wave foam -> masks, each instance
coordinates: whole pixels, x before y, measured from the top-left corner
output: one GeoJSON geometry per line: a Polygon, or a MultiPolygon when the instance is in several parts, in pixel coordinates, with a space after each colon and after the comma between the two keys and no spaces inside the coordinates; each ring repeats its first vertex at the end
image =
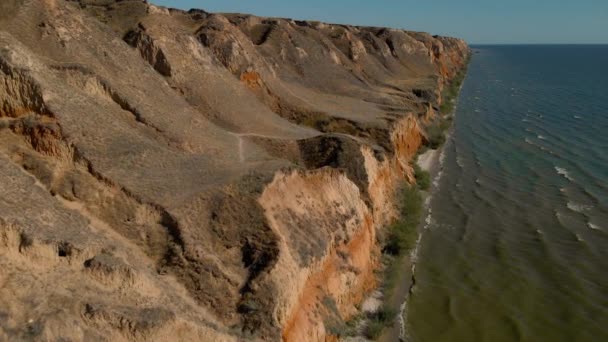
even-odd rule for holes
{"type": "Polygon", "coordinates": [[[561,175],[567,179],[571,181],[575,181],[574,180],[569,174],[568,170],[564,168],[558,167],[556,165],[555,169],[558,174],[561,175]]]}
{"type": "Polygon", "coordinates": [[[445,147],[443,150],[442,148],[439,158],[439,164],[442,168],[443,167],[445,160],[446,156],[445,151],[445,147]]]}
{"type": "MultiPolygon", "coordinates": [[[[438,189],[440,184],[440,180],[443,174],[443,170],[440,170],[437,174],[432,183],[434,188],[436,189],[438,189]]],[[[439,190],[435,190],[437,191],[439,190]]]]}
{"type": "Polygon", "coordinates": [[[582,213],[585,211],[592,209],[592,206],[581,204],[576,203],[572,202],[568,202],[567,205],[568,209],[570,209],[570,210],[578,213],[582,213]]]}
{"type": "Polygon", "coordinates": [[[587,224],[590,229],[595,230],[601,230],[600,227],[590,222],[587,223],[589,224],[587,224]]]}

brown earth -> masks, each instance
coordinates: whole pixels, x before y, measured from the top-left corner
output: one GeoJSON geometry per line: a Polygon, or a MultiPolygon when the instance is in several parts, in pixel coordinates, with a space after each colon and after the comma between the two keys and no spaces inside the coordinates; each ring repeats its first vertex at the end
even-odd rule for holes
{"type": "Polygon", "coordinates": [[[235,14],[212,14],[199,10],[183,11],[158,7],[141,0],[2,0],[0,8],[0,340],[159,340],[192,340],[227,341],[249,339],[301,341],[331,339],[331,322],[344,320],[357,312],[356,306],[374,285],[383,227],[396,216],[392,197],[400,182],[413,180],[410,161],[425,140],[424,128],[439,107],[442,87],[461,69],[470,50],[462,40],[392,29],[348,26],[235,14]]]}

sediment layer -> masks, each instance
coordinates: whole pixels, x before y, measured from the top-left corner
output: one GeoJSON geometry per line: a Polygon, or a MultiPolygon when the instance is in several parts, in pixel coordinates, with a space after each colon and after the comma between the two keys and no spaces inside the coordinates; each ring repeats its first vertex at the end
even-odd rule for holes
{"type": "Polygon", "coordinates": [[[30,339],[53,340],[270,340],[322,340],[332,336],[332,323],[348,319],[367,292],[375,286],[383,227],[395,217],[393,194],[402,181],[414,182],[410,161],[427,139],[425,129],[440,106],[442,89],[463,66],[469,51],[463,40],[393,29],[360,27],[235,14],[213,14],[198,10],[184,11],[159,7],[140,0],[10,0],[0,3],[0,311],[0,340],[30,339]]]}

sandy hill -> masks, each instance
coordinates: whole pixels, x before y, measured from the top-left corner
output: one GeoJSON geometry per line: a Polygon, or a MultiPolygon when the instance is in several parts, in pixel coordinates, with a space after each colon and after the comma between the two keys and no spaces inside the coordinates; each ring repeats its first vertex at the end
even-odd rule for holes
{"type": "Polygon", "coordinates": [[[400,182],[411,179],[410,160],[425,141],[425,126],[437,115],[442,89],[463,65],[469,49],[462,40],[391,29],[348,26],[235,14],[212,14],[199,10],[183,11],[157,7],[140,0],[1,0],[0,5],[0,340],[189,340],[322,340],[328,333],[324,323],[329,314],[346,318],[356,312],[355,304],[374,286],[381,230],[394,217],[393,194],[400,182]]]}

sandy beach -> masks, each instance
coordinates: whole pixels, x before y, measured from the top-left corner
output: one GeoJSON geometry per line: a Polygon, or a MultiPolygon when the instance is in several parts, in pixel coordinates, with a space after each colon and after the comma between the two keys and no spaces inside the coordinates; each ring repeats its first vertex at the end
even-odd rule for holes
{"type": "Polygon", "coordinates": [[[432,150],[434,149],[429,149],[423,153],[418,156],[417,163],[420,167],[422,169],[433,174],[436,169],[438,165],[439,157],[441,153],[442,149],[432,150]]]}

